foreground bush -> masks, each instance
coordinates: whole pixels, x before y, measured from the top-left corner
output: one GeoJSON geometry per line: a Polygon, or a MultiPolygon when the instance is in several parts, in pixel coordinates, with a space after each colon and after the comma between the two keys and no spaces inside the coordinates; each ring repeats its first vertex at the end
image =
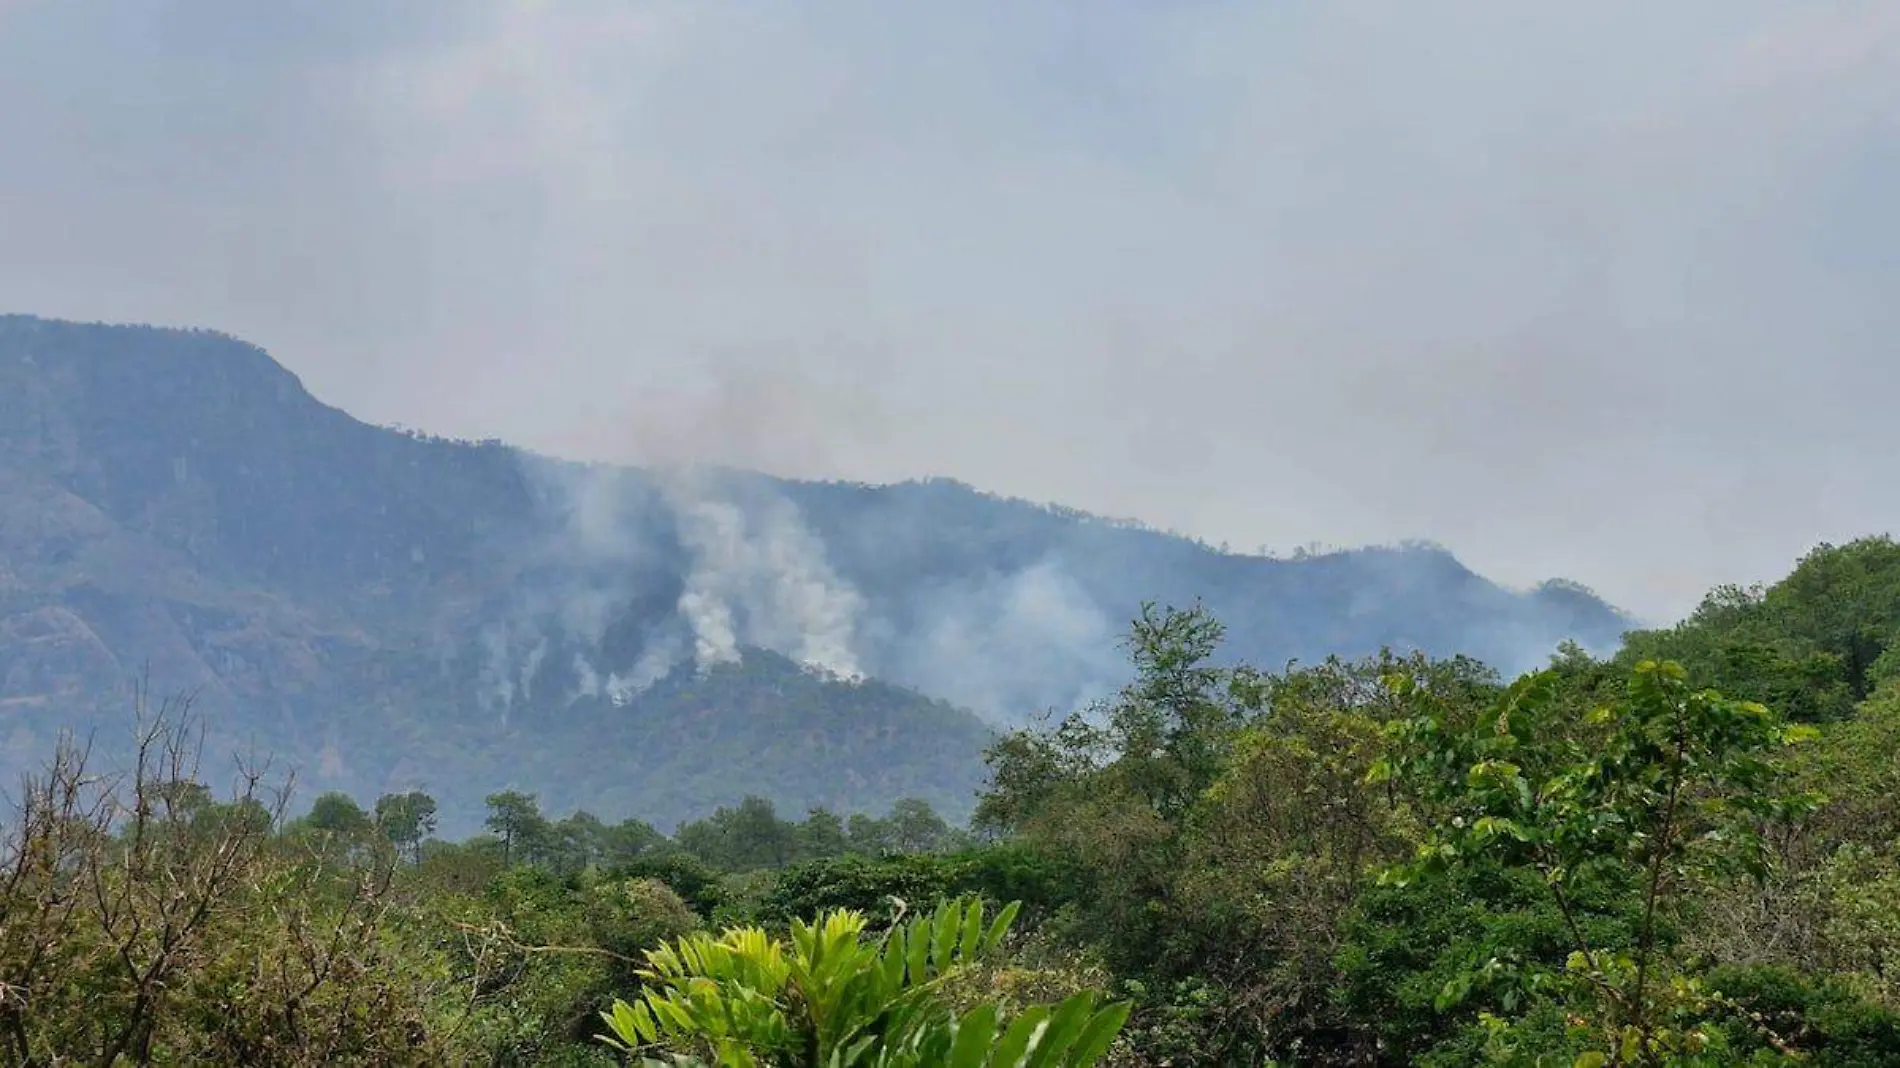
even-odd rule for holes
{"type": "Polygon", "coordinates": [[[230,802],[218,803],[197,779],[198,736],[180,715],[164,715],[145,726],[124,776],[101,775],[86,749],[63,743],[44,772],[25,781],[0,844],[0,1037],[8,1064],[429,1064],[442,1060],[425,1024],[431,995],[424,974],[393,959],[384,936],[391,857],[330,857],[323,843],[276,837],[281,807],[256,770],[241,770],[230,802]]]}
{"type": "Polygon", "coordinates": [[[609,1043],[626,1052],[652,1054],[651,1065],[718,1065],[724,1068],[847,1068],[858,1065],[885,1068],[1020,1066],[1027,1068],[1085,1068],[1100,1061],[1128,1017],[1125,1002],[1098,1007],[1096,994],[1085,992],[1056,1005],[1032,1006],[1005,1023],[994,1005],[981,1005],[960,1015],[940,993],[942,982],[991,954],[1006,934],[1018,908],[1012,904],[986,925],[981,901],[965,898],[895,926],[879,939],[866,938],[864,914],[844,909],[821,914],[812,922],[794,921],[789,940],[775,939],[756,926],[688,936],[648,954],[647,989],[635,1004],[619,1001],[604,1017],[613,1033],[609,1043]]]}

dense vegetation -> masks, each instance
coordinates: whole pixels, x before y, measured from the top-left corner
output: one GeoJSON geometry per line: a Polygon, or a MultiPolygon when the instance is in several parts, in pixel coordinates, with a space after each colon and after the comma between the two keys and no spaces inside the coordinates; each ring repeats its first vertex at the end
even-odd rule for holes
{"type": "Polygon", "coordinates": [[[534,795],[504,790],[488,797],[486,833],[455,843],[435,837],[435,800],[420,791],[385,795],[369,805],[329,792],[292,819],[264,770],[240,768],[235,787],[213,796],[177,712],[151,718],[137,763],[107,778],[68,746],[19,795],[0,881],[0,1040],[15,1063],[367,1063],[609,1064],[627,1055],[685,1064],[1004,1064],[1038,1034],[1048,1063],[1163,1064],[1897,1064],[1900,1046],[1900,545],[1873,539],[1816,551],[1773,588],[1718,591],[1680,627],[1635,634],[1607,661],[1568,648],[1548,668],[1507,683],[1476,660],[1393,654],[1270,672],[1219,661],[1222,626],[1206,611],[1147,610],[1129,634],[1133,681],[1100,709],[999,738],[989,753],[993,779],[966,831],[912,799],[877,817],[815,809],[790,820],[756,796],[665,835],[642,821],[545,816],[534,795]]]}
{"type": "MultiPolygon", "coordinates": [[[[1520,595],[1477,577],[1442,550],[1414,547],[1284,558],[1228,553],[1153,530],[987,495],[942,479],[889,487],[793,482],[727,471],[699,488],[756,527],[777,522],[857,600],[848,645],[873,683],[854,688],[803,675],[792,661],[758,650],[703,677],[689,670],[618,705],[600,691],[614,673],[630,674],[671,635],[687,574],[708,562],[650,470],[588,468],[526,455],[495,442],[460,442],[366,424],[321,403],[262,350],[220,334],[0,316],[0,710],[0,776],[37,766],[66,725],[98,721],[102,746],[123,737],[124,681],[148,666],[158,692],[190,691],[218,749],[255,745],[297,765],[309,791],[431,792],[444,830],[460,837],[479,827],[485,794],[512,784],[553,807],[634,812],[667,828],[757,792],[786,808],[880,809],[909,794],[962,821],[984,776],[985,714],[997,721],[1113,691],[1123,670],[1113,642],[1144,597],[1185,605],[1201,595],[1233,634],[1227,656],[1267,663],[1394,646],[1489,657],[1514,668],[1541,658],[1565,634],[1608,650],[1625,624],[1596,598],[1562,585],[1520,595]]],[[[786,559],[740,539],[740,571],[786,559]]],[[[760,627],[753,645],[797,656],[776,628],[760,627]]]]}

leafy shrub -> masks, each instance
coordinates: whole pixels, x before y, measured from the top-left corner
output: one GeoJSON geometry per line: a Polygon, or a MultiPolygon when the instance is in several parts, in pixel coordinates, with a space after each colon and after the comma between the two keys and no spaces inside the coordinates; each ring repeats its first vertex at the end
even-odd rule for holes
{"type": "Polygon", "coordinates": [[[1804,1055],[1816,1068],[1872,1068],[1900,1063],[1900,1013],[1867,1000],[1836,978],[1812,975],[1782,966],[1728,967],[1713,969],[1706,978],[1708,986],[1719,994],[1730,1011],[1722,1024],[1735,1048],[1763,1050],[1775,1047],[1804,1055]]]}
{"type": "Polygon", "coordinates": [[[987,1003],[959,1015],[939,995],[943,980],[976,964],[1000,944],[1018,910],[1012,903],[988,924],[979,900],[948,901],[930,915],[917,916],[870,940],[863,914],[844,909],[822,913],[811,923],[793,921],[789,939],[780,940],[755,927],[689,936],[649,954],[645,992],[632,1004],[619,1000],[605,1017],[613,1033],[609,1043],[626,1052],[667,1055],[673,1064],[792,1068],[990,1068],[1024,1064],[1038,1068],[1084,1068],[1101,1060],[1127,1017],[1126,1003],[1097,1007],[1095,994],[1086,991],[1054,1006],[1031,1006],[1005,1024],[996,1006],[987,1003]]]}

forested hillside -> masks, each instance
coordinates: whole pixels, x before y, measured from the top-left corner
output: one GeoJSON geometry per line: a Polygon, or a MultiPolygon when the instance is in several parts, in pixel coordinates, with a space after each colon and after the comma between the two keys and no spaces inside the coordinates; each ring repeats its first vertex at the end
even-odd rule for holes
{"type": "Polygon", "coordinates": [[[266,752],[295,765],[307,787],[375,794],[427,788],[439,797],[447,827],[472,830],[487,792],[519,786],[562,808],[584,805],[669,826],[755,789],[795,812],[815,803],[874,811],[911,792],[960,817],[974,801],[989,724],[1015,725],[1044,710],[1069,711],[1113,691],[1122,668],[1117,642],[1143,602],[1204,603],[1231,628],[1224,656],[1274,664],[1391,648],[1470,653],[1513,668],[1536,662],[1565,637],[1607,651],[1627,623],[1588,592],[1560,583],[1522,594],[1498,588],[1435,547],[1373,549],[1288,560],[1230,554],[1151,530],[991,496],[942,480],[886,487],[786,482],[748,473],[591,467],[364,424],[319,402],[261,349],[215,333],[79,324],[0,316],[0,763],[15,770],[46,752],[62,725],[100,723],[102,745],[126,737],[130,680],[144,678],[154,693],[191,692],[218,746],[266,752]]]}
{"type": "Polygon", "coordinates": [[[446,842],[425,792],[283,804],[268,778],[198,766],[190,724],[161,717],[136,776],[102,781],[68,748],[20,795],[0,862],[0,981],[0,1042],[20,1064],[65,1056],[150,1063],[693,1065],[1394,1065],[1888,1065],[1900,1060],[1900,677],[1900,545],[1881,537],[1815,551],[1773,587],[1717,590],[1695,617],[1669,630],[1640,632],[1608,659],[1568,647],[1542,669],[1511,680],[1472,658],[1388,654],[1279,670],[1216,657],[1228,635],[1206,611],[1149,610],[1132,625],[1125,684],[1098,716],[1007,734],[989,748],[990,781],[967,832],[914,798],[879,816],[781,812],[764,796],[722,808],[669,836],[641,821],[552,814],[531,792],[499,791],[485,798],[485,834],[446,842]]]}

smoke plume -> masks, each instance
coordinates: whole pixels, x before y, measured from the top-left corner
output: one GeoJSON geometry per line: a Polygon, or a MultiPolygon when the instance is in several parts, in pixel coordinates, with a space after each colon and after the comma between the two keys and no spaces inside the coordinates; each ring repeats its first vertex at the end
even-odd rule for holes
{"type": "Polygon", "coordinates": [[[700,672],[741,661],[747,647],[770,650],[834,679],[859,679],[863,674],[858,635],[865,599],[829,565],[825,544],[805,523],[798,508],[765,482],[684,466],[648,470],[562,464],[523,457],[523,470],[540,502],[534,521],[540,532],[528,543],[480,632],[479,700],[505,722],[508,709],[523,701],[602,698],[624,705],[689,661],[700,672]],[[555,684],[543,675],[561,664],[555,684]]]}

